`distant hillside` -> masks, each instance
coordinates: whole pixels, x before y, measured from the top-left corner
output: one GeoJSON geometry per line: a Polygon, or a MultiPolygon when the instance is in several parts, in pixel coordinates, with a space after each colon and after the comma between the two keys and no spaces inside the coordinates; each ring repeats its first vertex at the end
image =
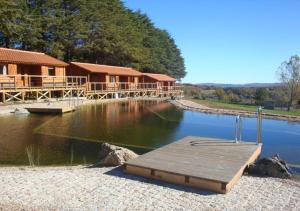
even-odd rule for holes
{"type": "Polygon", "coordinates": [[[227,84],[211,83],[200,83],[195,85],[202,86],[218,87],[221,88],[242,88],[240,87],[249,88],[265,88],[270,87],[281,86],[281,84],[279,83],[256,83],[240,84],[227,84]]]}

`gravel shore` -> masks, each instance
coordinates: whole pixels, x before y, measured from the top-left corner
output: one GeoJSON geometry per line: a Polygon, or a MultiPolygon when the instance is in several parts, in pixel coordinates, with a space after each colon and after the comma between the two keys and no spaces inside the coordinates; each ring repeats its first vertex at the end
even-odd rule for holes
{"type": "Polygon", "coordinates": [[[300,184],[294,181],[271,178],[261,178],[257,177],[243,176],[230,193],[226,194],[216,194],[187,187],[162,182],[126,174],[119,168],[85,168],[81,166],[74,167],[40,167],[36,168],[24,167],[0,167],[0,210],[114,210],[300,210],[300,184]]]}
{"type": "MultiPolygon", "coordinates": [[[[213,108],[202,105],[189,100],[171,100],[170,103],[180,108],[187,110],[196,111],[206,113],[215,114],[234,115],[234,116],[238,115],[246,117],[256,117],[257,113],[255,112],[239,110],[221,109],[217,108],[213,108]]],[[[267,119],[285,120],[293,122],[300,122],[300,117],[291,115],[276,114],[264,113],[263,111],[263,117],[267,119]]]]}

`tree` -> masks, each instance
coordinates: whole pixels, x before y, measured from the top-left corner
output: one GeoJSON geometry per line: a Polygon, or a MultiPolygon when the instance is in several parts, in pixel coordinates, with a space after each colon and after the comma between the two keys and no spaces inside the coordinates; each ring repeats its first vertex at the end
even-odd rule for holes
{"type": "Polygon", "coordinates": [[[180,79],[186,75],[185,69],[184,60],[179,49],[170,34],[165,30],[160,29],[156,27],[147,15],[143,14],[139,11],[135,12],[125,7],[123,2],[119,0],[23,0],[16,1],[11,0],[0,0],[0,46],[45,52],[55,57],[62,59],[67,62],[72,61],[78,61],[132,67],[144,72],[164,73],[180,79]]]}
{"type": "Polygon", "coordinates": [[[24,28],[23,21],[26,16],[24,16],[24,11],[22,10],[22,6],[23,6],[25,1],[23,0],[18,1],[8,0],[1,0],[0,3],[0,45],[1,45],[8,48],[13,46],[13,42],[17,40],[20,36],[21,35],[24,28]]]}
{"type": "Polygon", "coordinates": [[[219,88],[215,90],[217,91],[215,92],[219,100],[224,100],[226,96],[226,94],[224,90],[225,89],[219,88]]]}
{"type": "Polygon", "coordinates": [[[228,90],[227,92],[228,98],[227,102],[228,101],[232,103],[239,103],[241,99],[238,97],[240,96],[238,96],[231,91],[233,90],[228,90]]]}
{"type": "Polygon", "coordinates": [[[282,87],[275,87],[273,91],[273,92],[270,93],[271,97],[270,95],[271,98],[274,102],[276,106],[276,107],[280,107],[282,110],[282,108],[286,108],[288,103],[288,99],[287,94],[285,89],[282,89],[282,87]]]}
{"type": "Polygon", "coordinates": [[[298,55],[294,55],[287,61],[283,62],[279,68],[278,73],[280,81],[282,82],[285,87],[287,91],[288,97],[288,111],[290,111],[290,110],[293,105],[293,104],[297,99],[299,95],[300,81],[300,58],[298,55]]]}
{"type": "Polygon", "coordinates": [[[255,96],[254,96],[256,104],[258,105],[262,105],[265,100],[267,99],[268,95],[267,90],[264,88],[257,88],[255,92],[255,96]]]}

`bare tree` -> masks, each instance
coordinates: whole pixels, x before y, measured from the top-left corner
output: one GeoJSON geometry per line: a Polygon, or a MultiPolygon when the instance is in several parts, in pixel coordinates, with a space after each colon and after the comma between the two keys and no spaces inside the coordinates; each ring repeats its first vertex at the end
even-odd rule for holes
{"type": "Polygon", "coordinates": [[[298,55],[294,55],[287,61],[283,62],[279,68],[278,73],[280,81],[282,82],[287,90],[288,96],[288,110],[290,110],[293,105],[294,101],[298,98],[299,94],[300,82],[300,58],[298,55]]]}

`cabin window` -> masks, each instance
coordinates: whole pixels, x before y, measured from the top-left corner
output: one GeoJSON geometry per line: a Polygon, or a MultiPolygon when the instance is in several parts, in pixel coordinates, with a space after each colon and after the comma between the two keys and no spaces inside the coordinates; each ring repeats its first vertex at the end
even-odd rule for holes
{"type": "Polygon", "coordinates": [[[3,64],[0,64],[0,75],[7,75],[7,66],[3,64]]]}
{"type": "Polygon", "coordinates": [[[55,68],[53,67],[48,67],[48,76],[55,76],[55,68]]]}
{"type": "Polygon", "coordinates": [[[115,83],[116,81],[116,76],[110,76],[110,81],[111,83],[115,83]]]}

